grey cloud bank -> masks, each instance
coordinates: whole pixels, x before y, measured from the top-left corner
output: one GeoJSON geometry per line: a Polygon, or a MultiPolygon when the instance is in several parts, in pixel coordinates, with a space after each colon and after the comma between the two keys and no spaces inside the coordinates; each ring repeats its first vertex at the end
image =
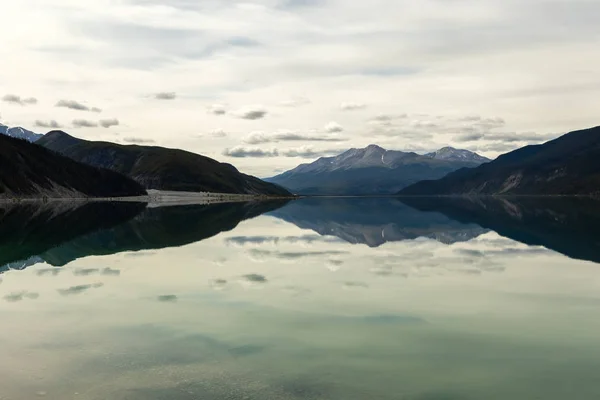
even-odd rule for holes
{"type": "Polygon", "coordinates": [[[100,120],[99,123],[103,128],[109,128],[113,126],[117,126],[120,124],[118,119],[114,119],[114,118],[112,119],[108,119],[100,120]]]}
{"type": "Polygon", "coordinates": [[[38,103],[37,99],[32,97],[24,98],[20,96],[12,94],[8,94],[2,97],[2,101],[6,102],[7,103],[11,103],[23,106],[28,105],[33,105],[38,103]]]}
{"type": "Polygon", "coordinates": [[[60,100],[56,103],[55,107],[59,107],[66,108],[79,111],[87,111],[96,112],[98,113],[102,111],[100,108],[94,107],[89,107],[84,104],[77,101],[71,100],[60,100]]]}
{"type": "Polygon", "coordinates": [[[341,142],[347,140],[343,138],[329,136],[322,133],[313,132],[311,133],[304,133],[288,131],[287,131],[273,133],[255,132],[247,136],[244,140],[245,143],[252,144],[259,144],[277,142],[301,142],[305,141],[324,142],[341,142]]]}
{"type": "Polygon", "coordinates": [[[36,120],[34,124],[37,127],[44,128],[59,129],[62,127],[57,121],[53,120],[46,121],[36,120]]]}
{"type": "Polygon", "coordinates": [[[176,99],[177,96],[175,92],[159,92],[154,95],[154,98],[160,100],[171,100],[176,99]]]}
{"type": "Polygon", "coordinates": [[[97,127],[98,123],[94,121],[87,120],[81,119],[76,119],[72,121],[72,123],[73,127],[78,128],[90,128],[97,127]]]}
{"type": "MultiPolygon", "coordinates": [[[[538,0],[440,1],[378,0],[368,3],[333,0],[260,0],[249,2],[166,0],[135,0],[86,2],[21,0],[4,9],[1,30],[5,52],[20,63],[3,63],[3,91],[12,95],[3,100],[2,116],[14,126],[28,126],[33,121],[71,121],[74,111],[101,112],[96,103],[128,123],[118,127],[123,137],[140,138],[204,154],[222,154],[225,147],[242,156],[245,150],[262,157],[239,157],[235,165],[246,173],[272,175],[273,170],[294,167],[294,152],[309,157],[310,148],[293,149],[299,142],[325,142],[331,133],[342,133],[349,147],[362,147],[374,142],[388,148],[428,150],[448,145],[485,151],[488,156],[558,136],[565,132],[598,124],[597,105],[600,89],[598,18],[600,2],[584,0],[538,0]],[[35,94],[41,101],[34,107],[22,97],[17,94],[35,94]],[[19,35],[23,20],[30,21],[30,35],[19,35]],[[277,143],[277,149],[253,149],[242,144],[260,147],[263,143],[277,143]],[[221,129],[226,135],[197,135],[221,129]],[[253,131],[270,132],[261,138],[251,135],[253,131]],[[324,128],[332,120],[340,127],[324,128]],[[42,18],[31,16],[32,6],[42,18]],[[294,133],[283,137],[283,129],[294,133]]],[[[89,139],[106,139],[105,129],[89,129],[89,139]]]]}
{"type": "Polygon", "coordinates": [[[263,118],[268,114],[267,110],[264,109],[260,107],[249,107],[241,109],[235,114],[240,118],[248,120],[258,120],[263,118]]]}
{"type": "Polygon", "coordinates": [[[236,147],[224,150],[222,154],[225,156],[236,158],[272,158],[276,157],[299,158],[312,158],[338,154],[344,150],[339,149],[314,149],[310,147],[302,147],[298,148],[281,150],[275,149],[264,149],[256,147],[252,147],[236,146],[236,147]]]}

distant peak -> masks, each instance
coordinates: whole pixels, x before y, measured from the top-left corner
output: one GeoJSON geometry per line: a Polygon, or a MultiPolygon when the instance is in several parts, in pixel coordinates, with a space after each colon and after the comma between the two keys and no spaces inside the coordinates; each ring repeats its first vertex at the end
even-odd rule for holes
{"type": "Polygon", "coordinates": [[[425,154],[425,156],[437,159],[452,161],[461,161],[476,162],[480,163],[489,161],[489,159],[485,158],[474,152],[468,150],[462,149],[457,149],[450,146],[446,146],[434,152],[425,154]]]}
{"type": "Polygon", "coordinates": [[[386,151],[386,150],[379,146],[374,144],[371,144],[365,148],[368,150],[381,150],[386,151]]]}

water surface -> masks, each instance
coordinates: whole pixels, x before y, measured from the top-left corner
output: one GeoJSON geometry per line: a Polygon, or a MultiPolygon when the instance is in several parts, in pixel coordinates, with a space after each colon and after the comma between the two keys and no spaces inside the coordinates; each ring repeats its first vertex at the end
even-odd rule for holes
{"type": "Polygon", "coordinates": [[[81,206],[0,206],[0,312],[3,328],[0,334],[0,399],[118,399],[392,399],[439,400],[468,399],[599,399],[598,371],[600,367],[600,205],[589,199],[501,199],[471,200],[414,198],[410,199],[305,199],[292,202],[245,203],[153,208],[140,204],[88,204],[81,206]]]}

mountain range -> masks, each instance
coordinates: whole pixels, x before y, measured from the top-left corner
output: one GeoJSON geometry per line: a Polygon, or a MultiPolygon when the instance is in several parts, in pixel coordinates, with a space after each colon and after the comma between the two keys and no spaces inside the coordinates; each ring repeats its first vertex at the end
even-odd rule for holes
{"type": "Polygon", "coordinates": [[[85,165],[25,140],[13,138],[6,135],[0,135],[0,198],[33,197],[116,197],[145,195],[146,191],[140,184],[116,172],[85,165]]]}
{"type": "MultiPolygon", "coordinates": [[[[74,204],[69,202],[29,203],[0,203],[0,274],[8,269],[21,269],[37,263],[47,263],[53,266],[63,266],[79,258],[125,252],[176,247],[199,241],[235,228],[239,222],[265,213],[322,235],[336,237],[346,242],[377,247],[387,243],[425,237],[447,244],[470,241],[492,230],[505,237],[533,246],[543,246],[572,258],[600,262],[600,200],[587,197],[462,197],[357,198],[281,200],[224,204],[163,207],[147,207],[145,203],[125,202],[121,203],[91,202],[74,204]]],[[[519,256],[519,251],[506,249],[507,255],[519,256]]],[[[473,253],[473,258],[484,255],[473,253]]]]}
{"type": "Polygon", "coordinates": [[[405,187],[422,180],[440,178],[453,171],[466,167],[475,167],[491,160],[471,152],[447,147],[425,155],[420,155],[413,152],[391,151],[375,145],[371,145],[365,148],[357,149],[351,149],[335,157],[323,157],[310,164],[303,164],[289,171],[265,180],[282,186],[296,194],[307,195],[388,195],[393,194],[405,187]]]}
{"type": "Polygon", "coordinates": [[[417,195],[422,196],[441,195],[600,195],[600,127],[567,133],[556,139],[540,145],[527,146],[500,156],[495,160],[472,169],[464,169],[451,173],[439,180],[426,180],[415,184],[400,191],[399,195],[417,195]]]}
{"type": "Polygon", "coordinates": [[[79,139],[59,130],[43,135],[18,127],[11,128],[0,124],[0,197],[113,197],[145,193],[145,189],[261,195],[283,197],[291,196],[291,192],[301,195],[391,195],[414,196],[449,195],[600,195],[600,127],[572,132],[540,145],[527,146],[503,155],[492,161],[471,151],[445,147],[422,156],[413,152],[391,151],[376,145],[346,151],[337,156],[325,157],[264,180],[240,172],[233,166],[192,152],[155,146],[128,145],[79,139]]]}
{"type": "Polygon", "coordinates": [[[197,154],[177,149],[171,149],[155,146],[125,145],[107,142],[89,141],[76,138],[62,131],[51,131],[35,143],[81,163],[100,168],[108,169],[130,177],[148,189],[195,192],[206,192],[282,196],[290,196],[289,192],[280,186],[265,182],[255,177],[241,173],[234,166],[197,154]]]}

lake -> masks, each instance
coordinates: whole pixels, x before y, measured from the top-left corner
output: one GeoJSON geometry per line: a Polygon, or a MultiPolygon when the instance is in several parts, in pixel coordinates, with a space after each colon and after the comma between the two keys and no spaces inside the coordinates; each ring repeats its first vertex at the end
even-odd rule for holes
{"type": "Polygon", "coordinates": [[[102,399],[119,400],[258,399],[408,399],[412,400],[531,399],[599,399],[600,391],[600,201],[583,198],[402,198],[312,198],[292,201],[157,207],[134,203],[40,204],[0,204],[0,341],[0,399],[102,399]]]}

